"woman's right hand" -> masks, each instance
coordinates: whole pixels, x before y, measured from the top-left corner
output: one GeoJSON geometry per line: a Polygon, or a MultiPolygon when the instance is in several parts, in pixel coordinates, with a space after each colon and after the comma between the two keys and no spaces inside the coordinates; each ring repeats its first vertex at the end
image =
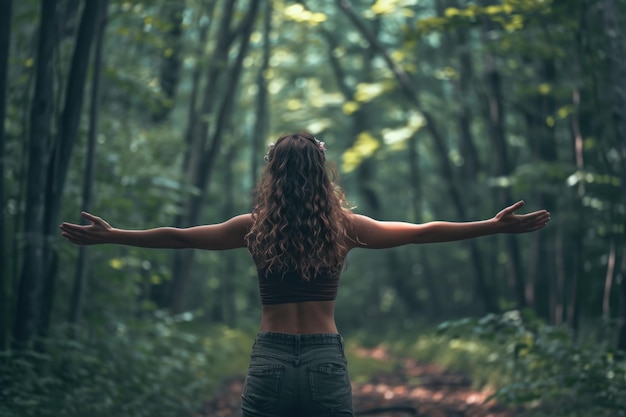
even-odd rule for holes
{"type": "Polygon", "coordinates": [[[60,225],[61,233],[69,242],[80,245],[90,245],[95,244],[110,243],[111,231],[114,229],[108,223],[99,217],[98,217],[86,212],[81,212],[82,217],[91,222],[89,225],[81,225],[65,222],[60,225]]]}
{"type": "Polygon", "coordinates": [[[498,231],[504,233],[525,233],[535,231],[545,227],[550,220],[550,213],[546,210],[541,210],[525,214],[517,214],[514,212],[524,206],[525,202],[521,200],[516,203],[500,211],[493,219],[498,226],[498,231]]]}

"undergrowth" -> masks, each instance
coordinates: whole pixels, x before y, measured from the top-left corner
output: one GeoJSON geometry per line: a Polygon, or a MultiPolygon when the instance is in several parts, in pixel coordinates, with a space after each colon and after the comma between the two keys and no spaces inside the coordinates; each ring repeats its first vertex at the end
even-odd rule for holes
{"type": "Polygon", "coordinates": [[[576,343],[568,329],[547,325],[529,314],[513,311],[500,315],[489,315],[480,319],[466,319],[444,322],[436,329],[417,334],[413,332],[398,333],[388,336],[383,346],[397,356],[412,357],[423,363],[436,363],[447,369],[462,372],[469,376],[477,388],[489,388],[495,392],[494,397],[500,402],[523,410],[522,415],[536,417],[552,416],[567,417],[617,417],[626,416],[626,358],[624,352],[617,351],[609,345],[596,342],[576,343]]]}
{"type": "MultiPolygon", "coordinates": [[[[245,374],[255,331],[217,326],[208,327],[188,315],[175,317],[156,314],[154,319],[110,324],[100,329],[79,329],[76,337],[68,338],[68,329],[60,329],[41,343],[42,348],[36,351],[0,352],[0,417],[106,417],[116,415],[128,417],[169,417],[190,416],[197,412],[226,377],[245,374]]],[[[466,319],[442,323],[437,329],[419,332],[414,329],[409,331],[391,330],[385,333],[354,332],[346,339],[350,374],[354,382],[366,382],[375,374],[394,370],[398,363],[392,359],[411,357],[423,363],[436,363],[446,369],[462,372],[469,376],[478,388],[490,387],[498,401],[522,410],[524,416],[595,417],[626,417],[626,360],[623,353],[601,343],[576,343],[566,329],[547,325],[529,315],[510,312],[502,315],[489,315],[481,319],[466,319]],[[361,347],[381,346],[391,354],[387,360],[380,360],[360,354],[361,347]]]]}
{"type": "Polygon", "coordinates": [[[104,417],[116,416],[135,417],[171,417],[192,415],[200,409],[203,401],[211,397],[214,389],[225,376],[244,370],[252,339],[247,333],[218,326],[201,335],[184,330],[186,319],[159,315],[154,320],[129,323],[119,322],[105,330],[81,329],[78,337],[70,339],[66,329],[57,329],[56,334],[43,341],[43,348],[38,351],[3,352],[0,361],[0,417],[73,417],[77,416],[104,417]]]}

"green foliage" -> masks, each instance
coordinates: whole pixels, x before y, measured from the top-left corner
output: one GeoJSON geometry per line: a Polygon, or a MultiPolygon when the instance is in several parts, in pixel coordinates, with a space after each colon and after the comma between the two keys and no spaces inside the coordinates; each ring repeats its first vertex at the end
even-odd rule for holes
{"type": "Polygon", "coordinates": [[[351,380],[356,383],[365,383],[371,380],[373,376],[378,374],[392,371],[398,364],[392,360],[383,360],[364,355],[359,353],[359,350],[363,348],[361,341],[357,338],[348,338],[346,345],[346,356],[348,363],[348,368],[351,380]]]}
{"type": "Polygon", "coordinates": [[[526,20],[535,18],[539,15],[549,15],[552,11],[552,1],[548,0],[505,0],[500,4],[495,4],[482,7],[475,4],[470,4],[465,8],[461,8],[449,7],[445,9],[444,16],[430,17],[418,20],[418,33],[425,34],[432,31],[446,30],[464,25],[482,24],[482,18],[487,18],[492,22],[500,24],[505,31],[510,32],[521,30],[524,28],[526,20]]]}
{"type": "MultiPolygon", "coordinates": [[[[585,343],[575,341],[570,333],[564,328],[546,324],[527,311],[511,311],[500,315],[491,314],[481,318],[467,318],[441,323],[436,329],[424,327],[402,331],[390,328],[385,333],[360,331],[348,337],[353,346],[377,347],[392,353],[390,357],[402,358],[409,356],[422,363],[434,363],[448,369],[467,374],[477,388],[486,388],[494,392],[493,396],[498,402],[517,407],[520,416],[599,417],[617,417],[626,415],[626,359],[623,352],[613,350],[609,345],[592,340],[585,343]]],[[[383,364],[372,364],[374,368],[383,364]]]]}
{"type": "Polygon", "coordinates": [[[72,417],[85,415],[96,416],[125,416],[129,417],[189,415],[199,410],[203,401],[211,396],[212,389],[225,377],[231,374],[233,365],[241,366],[244,349],[248,350],[252,340],[243,333],[223,328],[215,328],[206,337],[184,330],[189,315],[173,318],[157,314],[153,319],[134,323],[116,322],[107,330],[82,329],[84,334],[76,342],[65,337],[66,329],[44,341],[46,353],[28,352],[3,354],[0,364],[0,416],[5,417],[72,417]]]}
{"type": "Polygon", "coordinates": [[[626,363],[623,352],[617,352],[608,346],[601,344],[583,345],[575,343],[568,331],[562,328],[544,324],[527,313],[513,311],[500,315],[489,315],[481,319],[467,319],[440,324],[439,330],[448,338],[450,346],[454,343],[477,343],[489,349],[475,349],[477,355],[491,357],[494,367],[506,374],[509,381],[498,388],[494,396],[504,403],[529,406],[533,415],[553,415],[592,416],[626,416],[626,363]]]}
{"type": "Polygon", "coordinates": [[[390,329],[384,334],[363,331],[353,335],[347,339],[364,346],[372,348],[379,347],[387,350],[393,354],[389,356],[399,358],[410,357],[422,363],[435,363],[444,368],[463,373],[471,377],[473,385],[477,388],[482,388],[494,386],[502,386],[510,382],[509,376],[502,372],[501,363],[503,361],[497,345],[493,345],[484,340],[468,337],[454,337],[440,332],[428,326],[419,326],[401,331],[397,329],[390,329]]]}

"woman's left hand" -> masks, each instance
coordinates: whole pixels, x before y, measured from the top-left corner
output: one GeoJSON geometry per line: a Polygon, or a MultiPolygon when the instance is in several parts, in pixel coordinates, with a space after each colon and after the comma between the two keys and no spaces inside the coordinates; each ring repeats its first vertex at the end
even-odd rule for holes
{"type": "Polygon", "coordinates": [[[110,243],[112,227],[104,220],[87,212],[81,212],[82,217],[91,222],[87,225],[80,225],[64,222],[60,227],[62,236],[72,243],[82,245],[88,245],[106,243],[110,243]]]}

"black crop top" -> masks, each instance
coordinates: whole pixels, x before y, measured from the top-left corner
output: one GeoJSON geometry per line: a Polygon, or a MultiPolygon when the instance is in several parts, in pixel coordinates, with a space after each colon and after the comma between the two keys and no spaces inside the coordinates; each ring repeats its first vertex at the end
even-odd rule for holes
{"type": "Polygon", "coordinates": [[[314,276],[308,281],[302,278],[300,273],[297,271],[271,273],[267,271],[258,270],[259,285],[261,304],[266,305],[290,303],[309,301],[330,301],[335,300],[338,291],[339,279],[341,268],[335,268],[331,269],[323,269],[314,276]]]}

